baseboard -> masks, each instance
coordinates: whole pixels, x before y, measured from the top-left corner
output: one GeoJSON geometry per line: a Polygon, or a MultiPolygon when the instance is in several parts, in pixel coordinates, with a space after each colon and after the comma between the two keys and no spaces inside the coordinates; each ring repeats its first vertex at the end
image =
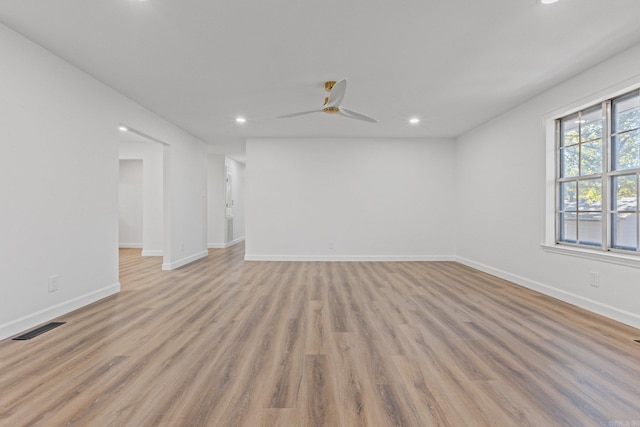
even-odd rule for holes
{"type": "Polygon", "coordinates": [[[227,247],[229,247],[233,246],[237,244],[245,241],[245,237],[242,237],[238,238],[229,243],[227,243],[227,247]]]}
{"type": "Polygon", "coordinates": [[[452,255],[245,255],[245,261],[300,261],[304,262],[308,261],[331,262],[419,262],[454,261],[457,259],[452,255]]]}
{"type": "Polygon", "coordinates": [[[142,243],[120,243],[119,246],[119,248],[127,248],[138,249],[142,249],[143,246],[142,243]]]}
{"type": "Polygon", "coordinates": [[[612,319],[636,328],[640,328],[640,316],[575,294],[535,281],[516,275],[467,259],[460,257],[456,257],[456,261],[470,267],[484,272],[546,295],[612,319]]]}
{"type": "Polygon", "coordinates": [[[141,256],[163,256],[164,253],[163,250],[143,250],[141,254],[141,256]]]}
{"type": "Polygon", "coordinates": [[[75,310],[102,299],[120,292],[121,286],[119,282],[89,293],[28,315],[0,326],[0,339],[4,339],[25,331],[75,310]]]}
{"type": "Polygon", "coordinates": [[[245,241],[245,237],[241,237],[241,238],[236,239],[231,242],[225,243],[208,243],[208,248],[215,249],[223,249],[228,248],[244,241],[245,241]]]}
{"type": "Polygon", "coordinates": [[[173,270],[195,261],[203,258],[208,256],[208,251],[203,251],[198,253],[180,260],[169,263],[162,263],[162,270],[173,270]]]}

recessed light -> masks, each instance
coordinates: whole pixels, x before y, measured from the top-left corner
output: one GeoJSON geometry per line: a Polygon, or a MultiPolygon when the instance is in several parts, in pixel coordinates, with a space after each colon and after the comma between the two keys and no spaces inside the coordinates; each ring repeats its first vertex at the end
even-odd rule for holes
{"type": "Polygon", "coordinates": [[[247,120],[243,117],[238,117],[234,120],[238,123],[245,123],[246,121],[247,120]]]}
{"type": "Polygon", "coordinates": [[[420,121],[420,119],[416,118],[411,118],[409,121],[410,124],[418,124],[420,121]]]}
{"type": "Polygon", "coordinates": [[[129,131],[128,130],[128,128],[124,126],[119,126],[118,129],[123,132],[129,131]]]}
{"type": "Polygon", "coordinates": [[[539,1],[543,4],[551,4],[556,2],[560,0],[541,0],[539,1]]]}

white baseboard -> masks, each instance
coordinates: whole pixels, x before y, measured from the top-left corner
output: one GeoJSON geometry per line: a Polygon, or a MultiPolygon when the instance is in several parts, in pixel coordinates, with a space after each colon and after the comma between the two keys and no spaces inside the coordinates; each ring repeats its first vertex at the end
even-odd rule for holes
{"type": "Polygon", "coordinates": [[[141,256],[163,256],[164,253],[163,250],[143,250],[141,254],[141,256]]]}
{"type": "Polygon", "coordinates": [[[236,239],[231,242],[227,243],[208,243],[208,248],[221,249],[223,249],[228,248],[244,241],[245,241],[245,237],[241,237],[241,238],[236,239]]]}
{"type": "Polygon", "coordinates": [[[460,257],[456,257],[456,261],[467,266],[509,281],[524,287],[590,311],[631,326],[636,328],[640,328],[640,316],[578,295],[535,281],[494,268],[488,266],[471,260],[460,257]]]}
{"type": "Polygon", "coordinates": [[[245,255],[245,261],[304,261],[337,262],[421,262],[428,261],[432,262],[437,261],[454,261],[457,259],[452,255],[245,255]]]}
{"type": "Polygon", "coordinates": [[[208,251],[205,250],[196,254],[186,257],[180,260],[169,263],[162,263],[162,270],[173,270],[195,261],[208,256],[208,251]]]}
{"type": "Polygon", "coordinates": [[[140,249],[143,247],[142,243],[120,243],[119,246],[119,248],[127,248],[140,249]]]}
{"type": "Polygon", "coordinates": [[[37,312],[9,322],[0,326],[0,339],[4,339],[25,331],[75,310],[102,299],[120,292],[121,286],[119,282],[103,288],[44,309],[37,312]]]}

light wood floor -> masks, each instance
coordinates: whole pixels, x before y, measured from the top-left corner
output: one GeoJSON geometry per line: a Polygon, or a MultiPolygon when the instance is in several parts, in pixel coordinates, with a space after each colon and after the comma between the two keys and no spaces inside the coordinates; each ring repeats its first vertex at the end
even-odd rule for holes
{"type": "Polygon", "coordinates": [[[606,319],[454,263],[331,263],[243,262],[243,245],[224,250],[211,250],[208,258],[172,272],[161,272],[159,258],[140,258],[138,250],[121,250],[121,293],[58,319],[68,323],[30,341],[0,341],[0,425],[5,426],[308,426],[560,426],[640,426],[640,343],[640,331],[606,319]]]}

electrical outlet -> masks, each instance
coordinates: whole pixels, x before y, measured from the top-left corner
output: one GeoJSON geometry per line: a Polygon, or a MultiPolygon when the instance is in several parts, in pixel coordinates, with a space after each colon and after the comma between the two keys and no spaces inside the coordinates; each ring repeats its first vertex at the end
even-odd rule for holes
{"type": "Polygon", "coordinates": [[[334,244],[333,242],[329,242],[328,244],[328,248],[329,250],[333,250],[334,248],[334,244]]]}
{"type": "Polygon", "coordinates": [[[54,292],[58,290],[58,275],[53,275],[49,277],[48,282],[48,292],[50,293],[54,292]]]}
{"type": "Polygon", "coordinates": [[[591,272],[590,275],[590,286],[595,287],[599,287],[599,273],[597,272],[591,272]]]}

